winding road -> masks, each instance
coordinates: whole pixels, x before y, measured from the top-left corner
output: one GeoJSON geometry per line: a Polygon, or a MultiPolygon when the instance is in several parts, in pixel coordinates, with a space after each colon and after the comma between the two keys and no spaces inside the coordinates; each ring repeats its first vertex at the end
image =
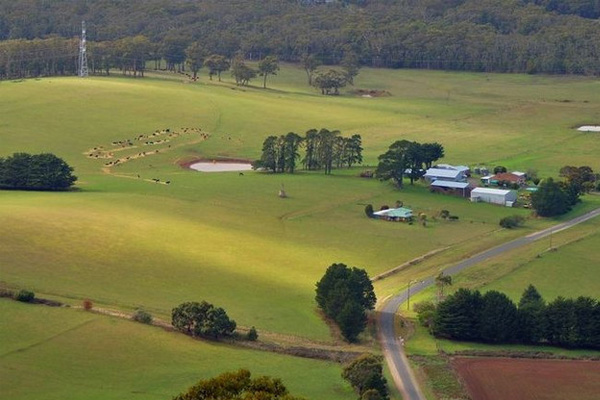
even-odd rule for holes
{"type": "MultiPolygon", "coordinates": [[[[421,391],[411,369],[401,343],[395,332],[395,316],[399,306],[407,300],[408,291],[406,290],[389,299],[379,311],[378,322],[379,339],[385,354],[386,361],[392,374],[395,384],[402,394],[404,400],[425,400],[425,397],[421,391]]],[[[572,227],[600,215],[600,208],[599,208],[565,222],[489,249],[462,261],[444,270],[445,274],[452,275],[498,255],[537,241],[553,234],[572,227]]],[[[410,286],[410,294],[413,295],[434,284],[434,278],[430,277],[410,286]]]]}

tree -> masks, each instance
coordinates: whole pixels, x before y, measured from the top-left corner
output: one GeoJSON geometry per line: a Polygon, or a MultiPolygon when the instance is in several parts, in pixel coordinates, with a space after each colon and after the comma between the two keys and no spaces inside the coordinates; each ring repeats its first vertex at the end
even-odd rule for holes
{"type": "Polygon", "coordinates": [[[461,288],[453,294],[449,296],[439,304],[434,318],[432,331],[434,335],[447,338],[461,340],[476,340],[480,338],[479,322],[481,317],[481,311],[483,303],[480,292],[461,288]]]}
{"type": "Polygon", "coordinates": [[[342,377],[347,380],[360,396],[364,399],[389,399],[389,394],[386,380],[383,374],[382,357],[371,354],[364,354],[345,366],[342,373],[342,377]],[[373,391],[379,395],[379,397],[374,397],[373,391]]]}
{"type": "Polygon", "coordinates": [[[303,67],[307,75],[308,86],[312,86],[313,75],[317,68],[322,64],[318,58],[313,55],[306,54],[302,56],[301,61],[303,67]]]}
{"type": "Polygon", "coordinates": [[[278,171],[278,161],[277,136],[268,136],[263,143],[261,158],[252,164],[254,169],[263,168],[271,171],[275,173],[278,171]]]}
{"type": "Polygon", "coordinates": [[[539,343],[544,337],[546,328],[544,316],[545,308],[545,303],[542,297],[534,286],[530,284],[525,290],[522,295],[518,305],[519,323],[519,334],[520,340],[526,343],[539,343]]]}
{"type": "Polygon", "coordinates": [[[444,157],[444,147],[440,144],[436,142],[431,143],[426,143],[422,144],[422,149],[423,161],[425,164],[425,168],[427,169],[431,168],[434,162],[444,157]]]}
{"type": "Polygon", "coordinates": [[[273,56],[268,56],[258,62],[258,69],[259,75],[264,77],[263,84],[263,88],[266,88],[266,84],[268,75],[276,75],[279,70],[279,67],[277,58],[273,56]]]}
{"type": "Polygon", "coordinates": [[[289,173],[294,173],[296,168],[296,161],[300,156],[298,152],[300,146],[303,140],[301,136],[293,132],[289,132],[284,139],[284,146],[283,150],[284,154],[284,170],[289,173]]]}
{"type": "Polygon", "coordinates": [[[196,302],[189,302],[183,303],[172,310],[172,324],[177,330],[193,336],[200,336],[214,338],[231,335],[234,331],[236,327],[235,321],[229,319],[229,318],[224,310],[204,301],[200,303],[196,302]]]}
{"type": "Polygon", "coordinates": [[[244,61],[242,57],[239,55],[234,58],[231,67],[231,74],[235,79],[237,86],[247,86],[250,80],[257,76],[257,72],[253,69],[247,66],[244,61]]]}
{"type": "Polygon", "coordinates": [[[494,166],[493,172],[494,174],[505,173],[507,172],[507,168],[503,166],[496,166],[495,168],[494,166]]]}
{"type": "Polygon", "coordinates": [[[479,322],[480,339],[486,342],[497,343],[509,343],[517,340],[518,319],[516,305],[504,294],[493,290],[486,293],[482,296],[482,304],[479,322]]]}
{"type": "Polygon", "coordinates": [[[260,376],[252,379],[250,371],[241,369],[236,372],[228,372],[207,380],[201,380],[186,391],[173,398],[175,400],[281,400],[300,400],[302,399],[290,395],[287,389],[279,378],[273,378],[266,376],[260,376]]]}
{"type": "Polygon", "coordinates": [[[531,196],[532,207],[534,208],[538,215],[545,217],[553,216],[563,214],[570,210],[571,206],[571,201],[561,186],[551,178],[549,178],[540,183],[537,191],[532,193],[531,196]]]}
{"type": "Polygon", "coordinates": [[[317,73],[313,81],[313,86],[314,86],[320,89],[322,94],[327,95],[331,94],[338,95],[339,93],[339,89],[345,87],[348,82],[348,78],[346,74],[336,70],[332,69],[325,72],[321,72],[317,73]]]}
{"type": "Polygon", "coordinates": [[[350,268],[343,264],[332,264],[321,279],[316,285],[316,301],[325,314],[336,322],[340,328],[345,338],[349,341],[355,341],[366,325],[366,312],[374,308],[376,299],[372,284],[365,270],[354,267],[350,268]]]}
{"type": "Polygon", "coordinates": [[[201,69],[206,55],[206,51],[200,42],[194,42],[188,46],[185,51],[186,58],[186,62],[189,68],[193,75],[191,79],[196,80],[198,71],[201,69]]]}
{"type": "Polygon", "coordinates": [[[341,61],[341,65],[345,73],[347,82],[351,85],[354,85],[354,78],[358,75],[360,67],[359,59],[357,54],[354,51],[350,50],[345,52],[343,57],[341,61]]]}
{"type": "Polygon", "coordinates": [[[16,153],[4,159],[0,157],[0,189],[27,190],[59,191],[66,190],[72,186],[78,178],[72,174],[73,170],[64,160],[50,153],[45,153],[37,155],[33,155],[26,153],[16,153]]]}
{"type": "Polygon", "coordinates": [[[170,71],[174,71],[177,65],[180,70],[186,58],[186,50],[190,40],[181,34],[175,33],[170,33],[161,41],[161,53],[167,64],[167,69],[170,71]]]}
{"type": "Polygon", "coordinates": [[[228,70],[231,65],[227,58],[221,55],[213,54],[204,60],[204,64],[208,67],[209,71],[209,77],[211,81],[213,76],[213,75],[217,75],[219,83],[221,80],[221,73],[228,70]]]}
{"type": "Polygon", "coordinates": [[[349,169],[355,164],[362,164],[363,159],[362,156],[362,140],[361,135],[357,134],[353,134],[350,138],[348,142],[347,149],[347,154],[345,160],[349,169]]]}
{"type": "Polygon", "coordinates": [[[401,140],[393,143],[387,152],[379,156],[379,164],[374,174],[381,180],[393,180],[400,189],[403,184],[403,179],[405,171],[410,165],[408,150],[412,142],[405,140],[401,140]]]}
{"type": "Polygon", "coordinates": [[[438,290],[437,291],[437,299],[439,303],[444,297],[444,288],[447,286],[451,286],[452,284],[452,277],[449,275],[444,275],[443,271],[442,270],[435,278],[435,283],[438,290]]]}

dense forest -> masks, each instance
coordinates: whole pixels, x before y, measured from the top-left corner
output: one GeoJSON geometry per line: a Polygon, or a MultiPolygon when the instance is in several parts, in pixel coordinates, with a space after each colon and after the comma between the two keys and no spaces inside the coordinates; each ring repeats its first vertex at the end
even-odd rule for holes
{"type": "Polygon", "coordinates": [[[12,77],[16,64],[44,60],[39,74],[71,73],[76,59],[77,45],[71,40],[79,36],[82,19],[87,21],[91,55],[98,65],[107,57],[120,60],[112,64],[125,64],[135,71],[142,68],[129,66],[147,60],[170,59],[177,64],[184,65],[185,49],[193,43],[199,43],[204,54],[218,54],[230,58],[238,52],[253,61],[269,55],[277,56],[282,61],[297,62],[309,54],[324,64],[338,65],[347,54],[355,55],[362,65],[375,67],[570,74],[600,74],[600,2],[596,0],[353,0],[341,1],[295,0],[16,0],[0,0],[0,74],[12,77]]]}

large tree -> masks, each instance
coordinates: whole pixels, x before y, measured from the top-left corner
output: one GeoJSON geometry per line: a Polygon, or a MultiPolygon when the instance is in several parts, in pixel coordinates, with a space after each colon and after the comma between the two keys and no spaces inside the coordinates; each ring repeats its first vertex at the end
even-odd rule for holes
{"type": "Polygon", "coordinates": [[[194,42],[188,46],[185,51],[186,58],[186,62],[189,68],[192,73],[192,79],[196,81],[198,71],[202,68],[204,60],[206,56],[206,50],[200,42],[194,42]]]}
{"type": "Polygon", "coordinates": [[[395,182],[398,187],[402,188],[405,170],[410,167],[409,149],[413,142],[405,140],[401,140],[393,143],[389,148],[387,152],[379,156],[379,163],[375,172],[377,177],[382,180],[391,180],[395,182]]]}
{"type": "Polygon", "coordinates": [[[316,285],[316,302],[326,315],[336,321],[346,339],[351,342],[355,341],[366,325],[366,311],[374,309],[376,298],[372,284],[365,270],[354,267],[350,268],[343,264],[332,264],[321,279],[316,285]]]}
{"type": "Polygon", "coordinates": [[[221,73],[225,71],[229,70],[231,65],[228,59],[224,56],[216,54],[214,54],[204,59],[204,64],[208,67],[209,71],[209,79],[212,80],[212,78],[216,73],[219,83],[221,80],[221,73]]]}
{"type": "Polygon", "coordinates": [[[246,64],[243,58],[239,55],[233,59],[231,66],[231,73],[235,80],[238,86],[247,86],[250,80],[257,76],[257,72],[246,64]]]}
{"type": "Polygon", "coordinates": [[[382,400],[390,398],[385,377],[383,375],[383,361],[382,357],[371,354],[364,354],[345,366],[342,373],[342,377],[347,380],[362,398],[366,392],[375,391],[379,396],[378,398],[382,400]]]}
{"type": "Polygon", "coordinates": [[[241,369],[236,372],[228,372],[207,380],[201,380],[186,391],[173,398],[175,400],[300,400],[302,399],[290,395],[287,389],[279,378],[273,378],[266,376],[260,376],[253,379],[249,370],[241,369]]]}
{"type": "Polygon", "coordinates": [[[276,75],[279,70],[279,67],[277,58],[273,56],[268,56],[258,62],[258,72],[260,76],[263,76],[263,88],[266,88],[267,78],[270,75],[276,75]]]}
{"type": "Polygon", "coordinates": [[[308,85],[312,87],[313,76],[318,67],[322,64],[320,60],[314,55],[304,54],[301,58],[301,63],[306,73],[307,77],[308,85]]]}
{"type": "Polygon", "coordinates": [[[26,153],[16,153],[6,158],[0,158],[0,189],[32,190],[59,191],[68,189],[76,182],[77,177],[73,175],[73,168],[68,165],[65,161],[53,154],[47,153],[33,155],[26,153]]]}
{"type": "Polygon", "coordinates": [[[200,336],[214,338],[231,335],[235,330],[236,326],[236,322],[230,319],[224,310],[209,303],[202,301],[201,303],[195,302],[189,302],[183,303],[172,310],[172,325],[178,330],[193,336],[200,336]]]}
{"type": "Polygon", "coordinates": [[[532,205],[539,216],[548,217],[563,214],[570,210],[572,203],[572,201],[561,185],[553,180],[552,178],[549,178],[540,183],[537,191],[531,194],[531,199],[532,205]]]}

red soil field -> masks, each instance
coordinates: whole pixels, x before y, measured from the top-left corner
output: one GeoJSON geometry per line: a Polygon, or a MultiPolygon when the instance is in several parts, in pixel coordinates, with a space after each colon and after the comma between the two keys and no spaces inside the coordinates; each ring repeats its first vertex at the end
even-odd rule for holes
{"type": "Polygon", "coordinates": [[[594,400],[600,399],[600,361],[546,360],[532,359],[486,358],[460,358],[453,359],[452,364],[464,382],[469,393],[473,400],[594,400]]]}

